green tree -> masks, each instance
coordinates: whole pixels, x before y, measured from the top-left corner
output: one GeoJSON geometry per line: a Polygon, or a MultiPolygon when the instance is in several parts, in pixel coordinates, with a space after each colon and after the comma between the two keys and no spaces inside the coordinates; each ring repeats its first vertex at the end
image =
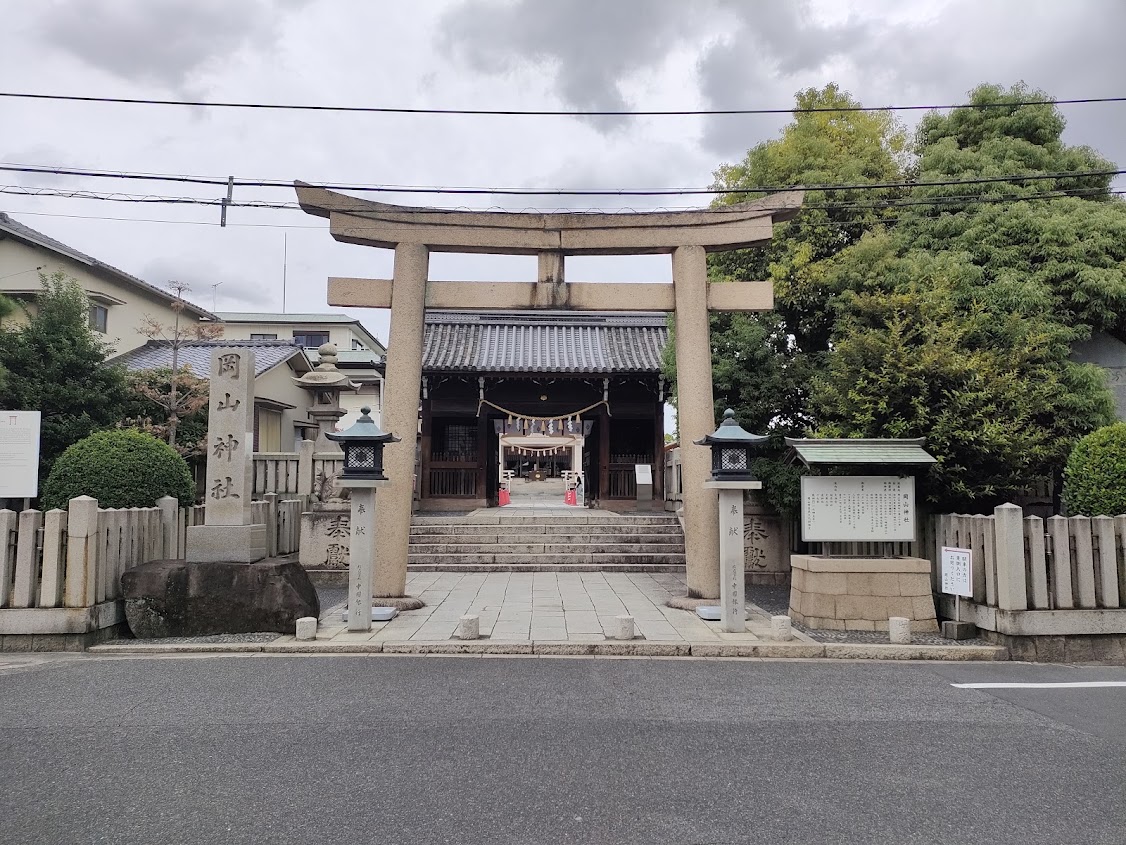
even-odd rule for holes
{"type": "Polygon", "coordinates": [[[1021,106],[1019,100],[1046,98],[1043,92],[982,86],[971,93],[971,102],[1011,104],[994,108],[967,108],[923,119],[917,136],[920,183],[1014,175],[1046,175],[1045,179],[918,187],[890,231],[871,233],[819,266],[828,287],[838,292],[832,350],[814,386],[812,407],[820,433],[839,436],[923,436],[940,461],[927,476],[927,498],[938,508],[967,510],[988,507],[1044,477],[1057,478],[1075,440],[1113,418],[1113,403],[1101,371],[1069,360],[1070,346],[1095,328],[1121,334],[1126,293],[1126,205],[1108,195],[1108,176],[1060,176],[1054,175],[1115,169],[1087,148],[1067,147],[1060,139],[1064,121],[1053,106],[1021,106]]]}
{"type": "Polygon", "coordinates": [[[1119,422],[1090,433],[1076,444],[1066,464],[1064,494],[1069,512],[1074,514],[1115,516],[1126,513],[1126,423],[1119,422]]]}
{"type": "Polygon", "coordinates": [[[175,496],[184,507],[194,503],[194,486],[187,464],[169,445],[148,434],[131,430],[108,430],[94,433],[67,448],[57,459],[43,485],[43,500],[45,508],[64,508],[71,498],[83,495],[95,497],[103,508],[152,507],[165,495],[175,496]]]}
{"type": "MultiPolygon", "coordinates": [[[[808,412],[810,375],[829,346],[837,291],[828,288],[820,263],[856,242],[885,219],[889,212],[872,206],[901,194],[903,189],[889,188],[873,191],[844,187],[807,190],[803,212],[795,220],[776,226],[773,241],[764,247],[709,255],[709,274],[713,281],[771,280],[775,289],[775,311],[765,314],[716,314],[711,317],[716,415],[731,406],[742,425],[750,430],[796,434],[814,423],[808,412]]],[[[765,195],[754,187],[777,189],[795,185],[855,185],[876,182],[902,182],[908,165],[906,134],[888,112],[797,111],[778,139],[755,145],[740,163],[721,166],[715,173],[714,187],[728,192],[718,196],[715,205],[738,203],[765,195]]],[[[854,108],[860,104],[832,83],[821,89],[807,89],[796,94],[796,109],[854,108]]],[[[670,352],[666,357],[665,376],[675,380],[675,365],[670,352]]]]}
{"type": "Polygon", "coordinates": [[[0,358],[7,370],[5,382],[0,387],[0,408],[42,411],[40,478],[46,478],[53,462],[68,446],[97,430],[111,427],[119,422],[126,393],[124,373],[120,368],[105,363],[113,348],[89,328],[88,298],[75,280],[58,271],[51,275],[41,274],[42,289],[36,299],[36,306],[22,325],[0,327],[0,358]]]}

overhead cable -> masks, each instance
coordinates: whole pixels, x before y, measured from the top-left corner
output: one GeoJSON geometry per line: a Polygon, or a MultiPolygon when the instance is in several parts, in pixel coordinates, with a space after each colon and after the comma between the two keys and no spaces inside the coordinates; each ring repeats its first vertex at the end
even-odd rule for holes
{"type": "Polygon", "coordinates": [[[550,109],[490,109],[331,105],[319,104],[289,104],[275,103],[91,96],[24,92],[0,92],[0,97],[18,99],[88,103],[237,109],[444,116],[449,115],[475,116],[540,117],[669,117],[702,116],[777,115],[812,113],[832,113],[1011,108],[1048,105],[1061,106],[1118,103],[1126,102],[1126,97],[1097,97],[1062,99],[1035,99],[1006,102],[864,106],[714,109],[588,110],[550,109]]]}

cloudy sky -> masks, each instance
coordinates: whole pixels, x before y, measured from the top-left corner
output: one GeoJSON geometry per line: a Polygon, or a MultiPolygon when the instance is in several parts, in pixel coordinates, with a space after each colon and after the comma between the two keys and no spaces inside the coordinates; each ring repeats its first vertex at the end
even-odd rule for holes
{"type": "MultiPolygon", "coordinates": [[[[0,77],[4,91],[113,97],[394,107],[577,110],[786,108],[797,90],[835,81],[869,106],[960,102],[976,83],[1025,81],[1061,99],[1124,95],[1126,4],[1115,0],[777,0],[377,0],[7,0],[0,77]]],[[[381,115],[67,103],[0,98],[0,162],[119,171],[382,185],[586,188],[707,187],[717,165],[738,160],[755,143],[776,136],[785,116],[604,118],[381,115]]],[[[0,207],[20,221],[158,285],[185,280],[198,304],[223,310],[282,310],[283,248],[287,256],[287,311],[326,311],[325,280],[328,275],[390,276],[390,253],[332,242],[324,221],[290,210],[234,209],[220,230],[217,209],[0,194],[0,207]]],[[[1113,161],[1126,162],[1126,104],[1068,106],[1068,140],[1093,145],[1113,161]]],[[[0,173],[0,185],[211,198],[223,195],[220,187],[0,173]]],[[[430,278],[528,280],[535,278],[535,259],[436,255],[430,278]]],[[[669,280],[667,257],[569,260],[571,280],[669,280]]],[[[523,208],[594,207],[591,198],[471,196],[451,197],[387,194],[384,201],[455,206],[523,208]]],[[[611,199],[600,200],[604,208],[702,205],[701,198],[611,199]]],[[[239,188],[235,200],[293,201],[293,191],[239,188]]],[[[386,313],[356,313],[385,340],[386,313]]]]}

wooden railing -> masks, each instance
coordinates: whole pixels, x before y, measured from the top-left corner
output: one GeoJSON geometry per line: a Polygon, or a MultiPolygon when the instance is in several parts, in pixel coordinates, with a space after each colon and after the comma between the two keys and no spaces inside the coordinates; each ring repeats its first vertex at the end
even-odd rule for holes
{"type": "Polygon", "coordinates": [[[473,467],[431,467],[429,471],[429,495],[436,498],[440,497],[463,498],[473,497],[477,495],[477,469],[473,467]]]}
{"type": "Polygon", "coordinates": [[[635,499],[637,492],[635,468],[634,464],[616,464],[610,463],[608,471],[608,482],[607,499],[635,499]]]}

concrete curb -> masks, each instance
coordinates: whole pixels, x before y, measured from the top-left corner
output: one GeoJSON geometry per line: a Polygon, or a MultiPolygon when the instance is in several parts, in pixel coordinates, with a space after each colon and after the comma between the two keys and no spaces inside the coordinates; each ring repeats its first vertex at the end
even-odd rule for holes
{"type": "Polygon", "coordinates": [[[535,641],[508,642],[481,640],[477,641],[366,641],[342,643],[327,641],[294,641],[278,643],[108,643],[91,647],[88,651],[93,654],[265,653],[272,654],[315,654],[500,655],[669,657],[790,659],[989,661],[1006,661],[1010,657],[1005,647],[985,646],[905,645],[830,643],[754,643],[658,641],[607,641],[597,642],[535,641]]]}

